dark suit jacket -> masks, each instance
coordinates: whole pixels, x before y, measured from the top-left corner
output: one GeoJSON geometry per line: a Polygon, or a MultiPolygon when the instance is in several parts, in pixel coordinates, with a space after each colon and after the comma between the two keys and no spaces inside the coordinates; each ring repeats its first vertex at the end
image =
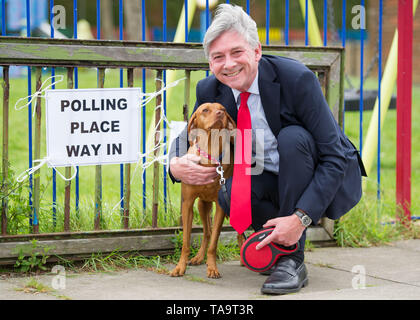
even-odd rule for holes
{"type": "MultiPolygon", "coordinates": [[[[295,206],[307,212],[315,222],[324,214],[331,219],[337,219],[353,207],[361,198],[361,173],[365,173],[358,151],[344,134],[335,120],[322,92],[316,75],[301,63],[292,59],[276,56],[264,55],[259,63],[259,77],[258,81],[261,100],[267,121],[274,135],[277,136],[282,128],[291,125],[298,125],[303,127],[311,133],[316,144],[319,156],[318,163],[312,180],[295,206]]],[[[196,90],[197,101],[194,110],[204,102],[218,102],[224,106],[235,122],[237,118],[237,106],[231,89],[217,80],[214,76],[209,76],[198,83],[196,90]]],[[[169,154],[169,158],[185,155],[188,146],[186,129],[173,144],[169,154]]],[[[172,181],[176,181],[171,174],[172,181]]]]}

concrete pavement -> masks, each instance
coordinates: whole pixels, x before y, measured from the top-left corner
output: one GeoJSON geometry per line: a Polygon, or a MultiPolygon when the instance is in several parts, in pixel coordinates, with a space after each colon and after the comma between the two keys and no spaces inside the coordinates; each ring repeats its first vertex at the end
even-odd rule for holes
{"type": "Polygon", "coordinates": [[[85,273],[66,273],[65,277],[59,278],[55,275],[48,274],[35,277],[36,281],[43,284],[48,288],[57,288],[45,293],[24,288],[30,279],[23,277],[0,277],[0,299],[40,300],[51,299],[67,299],[78,300],[95,299],[106,300],[110,299],[173,300],[287,300],[325,299],[329,300],[340,299],[363,300],[367,299],[416,300],[420,299],[420,239],[395,242],[386,246],[366,248],[341,248],[337,247],[317,248],[304,254],[309,274],[309,285],[296,294],[276,296],[261,295],[260,288],[266,277],[240,266],[239,261],[233,261],[219,264],[219,269],[222,275],[222,279],[207,279],[205,265],[188,267],[186,275],[180,278],[172,278],[166,275],[140,269],[115,272],[85,273]],[[65,284],[65,288],[58,287],[65,284]]]}

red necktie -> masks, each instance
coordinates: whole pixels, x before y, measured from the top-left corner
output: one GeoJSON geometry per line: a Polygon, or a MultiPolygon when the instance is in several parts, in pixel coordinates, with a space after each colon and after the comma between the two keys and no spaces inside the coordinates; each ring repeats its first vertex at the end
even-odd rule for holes
{"type": "Polygon", "coordinates": [[[249,91],[240,93],[240,100],[241,100],[237,118],[237,130],[234,167],[232,185],[231,196],[230,223],[235,230],[240,234],[241,234],[248,228],[252,221],[251,208],[251,175],[250,173],[251,167],[252,139],[251,130],[252,129],[250,112],[247,105],[247,101],[250,95],[249,91]]]}

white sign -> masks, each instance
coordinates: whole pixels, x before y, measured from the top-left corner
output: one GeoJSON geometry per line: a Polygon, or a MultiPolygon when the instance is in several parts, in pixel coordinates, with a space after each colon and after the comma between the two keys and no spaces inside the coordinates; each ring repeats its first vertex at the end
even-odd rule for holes
{"type": "Polygon", "coordinates": [[[107,89],[58,89],[46,91],[46,104],[47,154],[49,167],[60,167],[64,166],[130,163],[138,161],[140,150],[140,114],[141,90],[137,88],[123,88],[107,89]]]}

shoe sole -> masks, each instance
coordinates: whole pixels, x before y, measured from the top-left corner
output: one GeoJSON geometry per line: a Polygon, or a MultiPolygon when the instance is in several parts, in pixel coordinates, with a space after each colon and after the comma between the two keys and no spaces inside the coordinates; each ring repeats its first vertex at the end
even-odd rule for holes
{"type": "Polygon", "coordinates": [[[306,287],[308,284],[308,278],[306,278],[299,287],[291,289],[284,289],[266,288],[262,288],[261,291],[264,294],[278,294],[276,295],[284,294],[295,293],[301,290],[302,287],[306,287]]]}

